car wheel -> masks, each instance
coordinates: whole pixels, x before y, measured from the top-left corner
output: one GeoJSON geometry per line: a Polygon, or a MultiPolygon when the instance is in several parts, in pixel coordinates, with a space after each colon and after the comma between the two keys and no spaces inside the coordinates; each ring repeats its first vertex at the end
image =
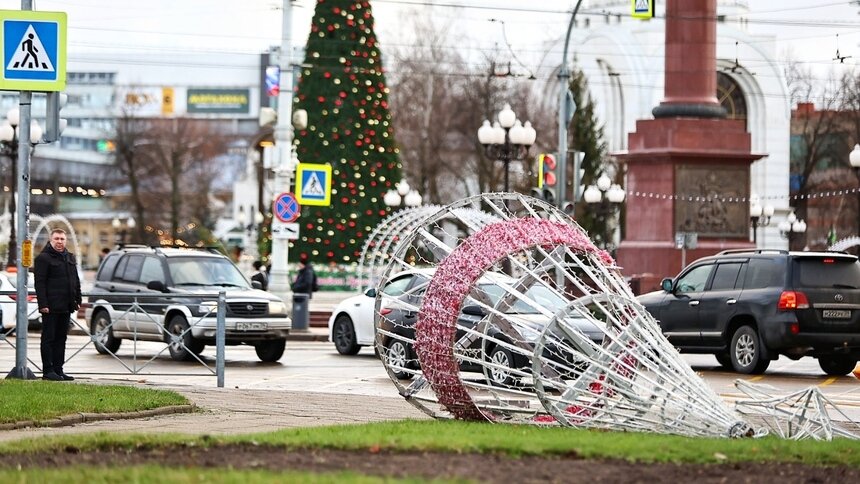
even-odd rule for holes
{"type": "Polygon", "coordinates": [[[190,361],[195,359],[194,356],[200,354],[206,345],[192,336],[189,325],[185,317],[181,315],[174,315],[169,322],[167,328],[169,334],[168,339],[169,352],[172,358],[177,361],[190,361]],[[173,341],[172,336],[178,336],[181,335],[180,341],[173,341]]]}
{"type": "Polygon", "coordinates": [[[819,365],[824,372],[828,375],[835,376],[842,376],[852,372],[857,364],[856,358],[847,356],[820,356],[818,360],[819,365]]]}
{"type": "Polygon", "coordinates": [[[734,370],[739,373],[748,374],[759,374],[764,372],[770,364],[770,360],[763,358],[760,339],[755,329],[750,326],[746,325],[737,329],[732,338],[730,352],[731,363],[734,370]]]}
{"type": "Polygon", "coordinates": [[[391,338],[386,345],[386,358],[387,366],[397,379],[404,380],[412,379],[413,374],[407,370],[410,363],[410,350],[407,343],[398,339],[391,338]]]}
{"type": "Polygon", "coordinates": [[[514,385],[517,379],[511,374],[514,360],[512,353],[507,349],[501,346],[495,346],[491,351],[489,359],[494,366],[489,368],[488,376],[491,384],[498,386],[504,386],[509,387],[514,385]]]}
{"type": "Polygon", "coordinates": [[[339,315],[334,322],[332,330],[332,337],[336,350],[343,355],[354,355],[358,353],[360,348],[356,341],[356,335],[352,321],[348,315],[339,315]]]}
{"type": "Polygon", "coordinates": [[[733,369],[732,359],[728,353],[716,353],[714,356],[719,364],[724,368],[729,369],[733,369]]]}
{"type": "Polygon", "coordinates": [[[105,310],[100,310],[94,315],[91,321],[90,329],[91,333],[95,338],[94,345],[98,353],[103,354],[107,354],[116,353],[121,345],[121,339],[114,337],[109,314],[105,310]]]}
{"type": "Polygon", "coordinates": [[[264,362],[277,362],[283,355],[285,350],[286,340],[284,339],[280,339],[276,340],[270,340],[256,343],[254,348],[259,359],[264,362]]]}

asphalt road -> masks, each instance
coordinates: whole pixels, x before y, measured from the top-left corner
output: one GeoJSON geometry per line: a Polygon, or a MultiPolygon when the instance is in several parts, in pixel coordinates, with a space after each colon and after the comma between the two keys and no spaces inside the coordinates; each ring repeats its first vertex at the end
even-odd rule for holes
{"type": "MultiPolygon", "coordinates": [[[[331,343],[289,341],[284,357],[278,363],[264,363],[259,361],[252,346],[234,346],[226,348],[225,386],[251,390],[270,389],[401,398],[372,349],[365,347],[357,356],[342,356],[336,353],[331,343]]],[[[202,356],[202,362],[176,362],[171,360],[164,344],[140,342],[135,346],[132,341],[124,341],[116,357],[97,354],[87,338],[82,336],[70,336],[67,346],[67,363],[65,371],[80,378],[107,378],[170,385],[197,385],[216,388],[214,348],[207,347],[202,356]]],[[[684,355],[685,360],[701,375],[716,392],[729,401],[744,396],[734,387],[734,380],[739,379],[773,386],[782,394],[816,385],[855,421],[860,422],[860,384],[854,376],[834,377],[823,375],[815,359],[805,358],[795,361],[784,358],[774,361],[764,375],[748,376],[722,370],[711,355],[684,355]]],[[[15,366],[15,350],[6,342],[0,341],[0,371],[9,371],[15,366]]],[[[31,369],[37,372],[40,362],[38,347],[38,333],[29,333],[28,354],[31,369]]]]}

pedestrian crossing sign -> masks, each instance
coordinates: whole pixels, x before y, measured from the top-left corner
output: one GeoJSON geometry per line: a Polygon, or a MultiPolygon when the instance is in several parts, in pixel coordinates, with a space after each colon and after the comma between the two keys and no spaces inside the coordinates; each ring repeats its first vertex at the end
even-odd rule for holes
{"type": "Polygon", "coordinates": [[[331,193],[332,173],[331,165],[326,164],[299,163],[297,168],[296,177],[297,188],[296,193],[296,199],[301,205],[330,206],[331,193]]]}
{"type": "Polygon", "coordinates": [[[13,90],[46,92],[65,90],[66,78],[66,44],[67,18],[65,12],[38,12],[26,10],[0,10],[0,44],[3,56],[0,66],[0,90],[13,90]]]}
{"type": "Polygon", "coordinates": [[[650,19],[654,17],[655,0],[631,0],[632,6],[632,17],[642,19],[650,19]]]}

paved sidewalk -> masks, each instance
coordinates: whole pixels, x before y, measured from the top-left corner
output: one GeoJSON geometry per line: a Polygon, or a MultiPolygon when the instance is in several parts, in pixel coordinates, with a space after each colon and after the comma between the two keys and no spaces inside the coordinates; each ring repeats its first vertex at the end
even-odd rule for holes
{"type": "MultiPolygon", "coordinates": [[[[32,428],[0,431],[0,443],[46,435],[61,435],[100,432],[123,433],[176,433],[194,435],[220,435],[268,432],[284,428],[307,427],[340,424],[353,424],[408,419],[425,419],[429,418],[402,398],[265,390],[210,388],[192,386],[138,385],[137,386],[174,390],[184,395],[199,408],[197,412],[156,416],[137,419],[109,420],[84,423],[68,427],[32,428]]],[[[103,384],[116,384],[116,381],[94,380],[89,382],[103,384]]]]}

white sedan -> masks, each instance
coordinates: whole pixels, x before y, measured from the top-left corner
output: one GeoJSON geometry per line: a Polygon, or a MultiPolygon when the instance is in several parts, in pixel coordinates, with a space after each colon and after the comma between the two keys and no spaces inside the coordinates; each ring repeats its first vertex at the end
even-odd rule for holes
{"type": "MultiPolygon", "coordinates": [[[[328,322],[329,341],[333,342],[336,349],[341,355],[356,355],[362,346],[374,345],[375,331],[374,326],[375,312],[376,288],[370,288],[365,293],[348,298],[340,302],[335,308],[328,322]]],[[[382,290],[387,296],[396,297],[404,293],[412,281],[418,275],[422,275],[426,278],[432,278],[433,269],[418,269],[399,273],[392,277],[382,290]]]]}
{"type": "MultiPolygon", "coordinates": [[[[0,293],[5,293],[0,295],[0,309],[3,331],[8,330],[16,327],[16,317],[17,307],[15,291],[16,292],[17,274],[5,272],[0,272],[0,293]]],[[[29,294],[27,300],[27,314],[30,327],[38,327],[41,321],[37,306],[35,293],[33,288],[34,284],[34,278],[32,273],[28,273],[28,286],[29,294]]]]}

